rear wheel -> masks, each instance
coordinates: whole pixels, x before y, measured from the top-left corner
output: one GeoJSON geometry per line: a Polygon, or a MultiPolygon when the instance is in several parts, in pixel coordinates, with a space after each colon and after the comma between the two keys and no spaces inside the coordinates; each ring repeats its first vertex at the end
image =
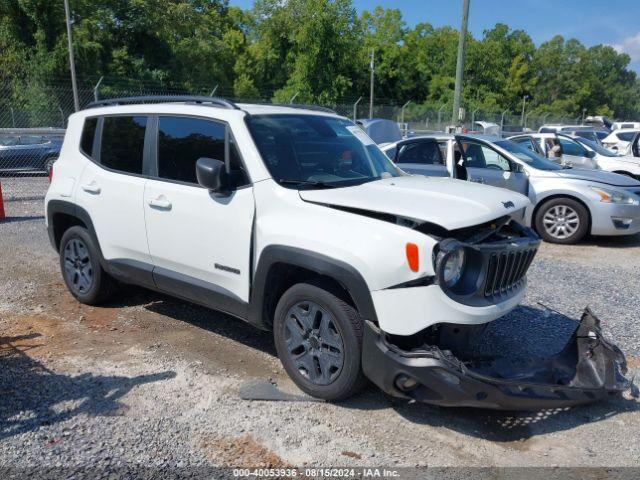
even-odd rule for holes
{"type": "Polygon", "coordinates": [[[50,157],[46,159],[45,160],[43,166],[44,171],[48,174],[49,174],[54,164],[58,159],[58,157],[50,157]]]}
{"type": "Polygon", "coordinates": [[[353,395],[365,385],[366,381],[361,368],[361,358],[363,323],[357,311],[351,306],[325,288],[305,283],[301,283],[293,286],[283,294],[277,305],[274,320],[274,339],[279,358],[288,374],[299,388],[312,396],[328,400],[341,400],[353,395]]]}
{"type": "Polygon", "coordinates": [[[116,281],[106,273],[100,264],[98,250],[91,237],[85,228],[78,226],[70,227],[63,235],[60,244],[60,263],[62,275],[67,287],[72,295],[82,303],[93,305],[101,303],[109,298],[116,289],[116,281]]]}
{"type": "Polygon", "coordinates": [[[538,233],[544,240],[552,243],[569,244],[577,243],[588,233],[589,221],[589,217],[587,209],[578,201],[568,198],[555,198],[544,203],[538,210],[536,214],[535,223],[536,229],[538,233]]]}

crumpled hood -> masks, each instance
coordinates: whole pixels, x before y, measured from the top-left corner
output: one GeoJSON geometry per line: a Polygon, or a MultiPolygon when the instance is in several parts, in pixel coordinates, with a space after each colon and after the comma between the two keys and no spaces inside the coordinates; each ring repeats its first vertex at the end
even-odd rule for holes
{"type": "Polygon", "coordinates": [[[551,172],[555,175],[563,178],[589,181],[627,188],[632,187],[640,186],[640,182],[632,178],[627,176],[599,170],[584,169],[570,168],[572,169],[559,170],[551,172]]]}
{"type": "Polygon", "coordinates": [[[369,182],[358,186],[321,190],[301,190],[300,195],[303,200],[315,203],[390,214],[433,223],[450,230],[481,224],[512,213],[525,207],[530,203],[527,197],[508,190],[454,179],[416,176],[403,176],[369,182]]]}

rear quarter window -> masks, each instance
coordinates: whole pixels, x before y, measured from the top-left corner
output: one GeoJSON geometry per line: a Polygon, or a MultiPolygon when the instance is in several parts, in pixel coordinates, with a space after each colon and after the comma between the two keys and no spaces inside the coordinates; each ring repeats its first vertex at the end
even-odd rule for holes
{"type": "Polygon", "coordinates": [[[80,149],[86,156],[93,157],[93,146],[95,134],[97,126],[97,117],[85,119],[82,132],[80,145],[80,149]]]}

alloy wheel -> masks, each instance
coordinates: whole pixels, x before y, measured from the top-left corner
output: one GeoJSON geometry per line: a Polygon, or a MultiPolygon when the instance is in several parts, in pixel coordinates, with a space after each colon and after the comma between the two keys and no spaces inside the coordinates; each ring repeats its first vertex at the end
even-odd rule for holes
{"type": "Polygon", "coordinates": [[[344,344],[340,333],[331,314],[319,305],[310,301],[298,303],[288,310],[285,322],[285,339],[288,352],[295,366],[302,376],[314,384],[319,385],[327,385],[334,381],[339,375],[344,363],[344,344]]]}
{"type": "Polygon", "coordinates": [[[558,239],[567,239],[576,233],[580,226],[580,218],[577,212],[569,206],[565,205],[556,205],[546,211],[543,217],[543,225],[546,232],[551,236],[558,239]]]}
{"type": "Polygon", "coordinates": [[[73,238],[66,244],[64,252],[64,271],[69,284],[76,294],[85,294],[91,287],[93,280],[93,268],[91,263],[88,249],[82,240],[78,238],[73,238]]]}

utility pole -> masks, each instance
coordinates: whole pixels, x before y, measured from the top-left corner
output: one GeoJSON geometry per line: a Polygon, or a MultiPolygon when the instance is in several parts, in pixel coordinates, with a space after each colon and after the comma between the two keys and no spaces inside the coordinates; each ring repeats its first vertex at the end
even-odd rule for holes
{"type": "Polygon", "coordinates": [[[75,111],[79,111],[80,107],[76,79],[76,74],[74,57],[72,35],[70,16],[70,12],[68,0],[64,0],[67,33],[68,39],[68,45],[71,77],[75,111]]]}
{"type": "Polygon", "coordinates": [[[375,59],[375,51],[372,47],[371,51],[370,68],[370,90],[369,113],[369,119],[373,118],[374,94],[374,81],[375,59]]]}
{"type": "Polygon", "coordinates": [[[460,106],[460,102],[463,79],[466,36],[467,32],[469,9],[469,4],[470,0],[463,0],[463,6],[462,19],[459,37],[456,72],[455,87],[452,118],[452,124],[457,124],[460,106]]]}
{"type": "Polygon", "coordinates": [[[528,95],[524,95],[523,98],[523,105],[521,117],[521,125],[524,126],[525,115],[526,101],[528,99],[528,95]]]}

